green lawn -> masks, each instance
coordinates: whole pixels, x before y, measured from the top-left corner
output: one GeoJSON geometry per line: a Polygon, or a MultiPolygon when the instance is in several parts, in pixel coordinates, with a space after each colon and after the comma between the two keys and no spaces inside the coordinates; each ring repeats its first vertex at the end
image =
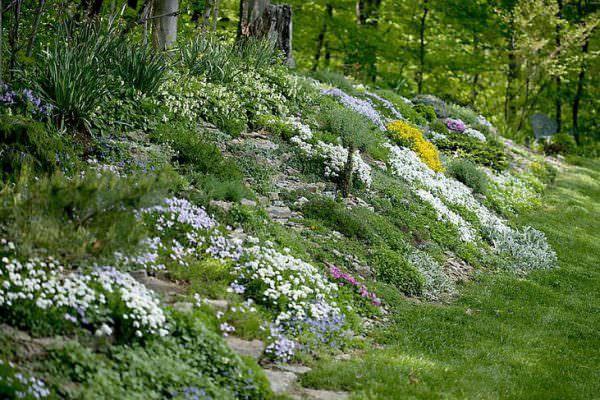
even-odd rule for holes
{"type": "Polygon", "coordinates": [[[461,290],[461,297],[452,305],[417,304],[407,301],[397,305],[391,326],[375,334],[377,340],[384,345],[382,349],[367,351],[363,356],[347,361],[322,361],[303,379],[306,386],[354,391],[357,399],[511,399],[600,399],[600,162],[586,161],[559,174],[556,184],[546,194],[543,208],[520,217],[521,221],[544,231],[559,255],[560,269],[536,272],[524,278],[509,274],[481,274],[461,290]]]}

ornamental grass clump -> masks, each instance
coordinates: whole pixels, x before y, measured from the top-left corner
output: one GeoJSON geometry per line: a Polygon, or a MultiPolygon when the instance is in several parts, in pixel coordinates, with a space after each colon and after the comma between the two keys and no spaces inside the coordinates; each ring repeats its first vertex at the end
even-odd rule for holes
{"type": "Polygon", "coordinates": [[[405,122],[400,120],[390,123],[387,128],[393,140],[398,144],[411,149],[417,153],[422,161],[433,170],[440,173],[443,169],[443,166],[439,157],[439,153],[436,147],[425,139],[421,131],[405,122]]]}

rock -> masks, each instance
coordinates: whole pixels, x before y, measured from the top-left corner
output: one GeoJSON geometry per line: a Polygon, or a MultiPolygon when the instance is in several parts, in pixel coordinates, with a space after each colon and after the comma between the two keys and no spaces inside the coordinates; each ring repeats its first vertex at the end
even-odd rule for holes
{"type": "Polygon", "coordinates": [[[185,292],[184,288],[172,282],[163,280],[151,276],[147,276],[135,280],[145,285],[149,289],[158,293],[166,297],[166,301],[172,301],[175,296],[179,294],[183,294],[185,292]]]}
{"type": "Polygon", "coordinates": [[[251,207],[255,207],[257,206],[257,202],[253,200],[243,198],[240,202],[241,205],[251,207]]]}
{"type": "Polygon", "coordinates": [[[227,300],[219,299],[207,299],[206,298],[205,303],[209,305],[216,310],[221,311],[227,311],[228,307],[229,307],[229,303],[227,300]]]}
{"type": "Polygon", "coordinates": [[[344,400],[349,399],[349,393],[345,392],[330,391],[324,390],[310,389],[306,388],[302,390],[306,399],[315,400],[344,400]]]}
{"type": "Polygon", "coordinates": [[[299,197],[294,203],[295,206],[297,207],[301,207],[310,201],[305,197],[299,197]]]}
{"type": "Polygon", "coordinates": [[[273,201],[278,200],[279,200],[279,192],[269,192],[268,195],[269,200],[273,201]]]}
{"type": "Polygon", "coordinates": [[[291,391],[293,387],[297,380],[297,376],[293,373],[285,371],[281,371],[270,369],[265,369],[264,371],[270,383],[272,391],[276,394],[282,394],[291,391]]]}
{"type": "Polygon", "coordinates": [[[339,361],[348,361],[352,358],[350,354],[343,353],[343,354],[336,355],[334,358],[339,361]]]}
{"type": "Polygon", "coordinates": [[[177,302],[173,304],[173,308],[178,311],[182,312],[187,313],[192,311],[194,307],[194,304],[189,302],[177,302]]]}
{"type": "Polygon", "coordinates": [[[141,269],[139,270],[138,270],[131,272],[130,273],[131,276],[138,281],[139,281],[142,279],[148,278],[147,277],[148,275],[146,270],[145,269],[141,269]]]}
{"type": "Polygon", "coordinates": [[[209,205],[216,208],[220,208],[226,212],[227,212],[233,207],[233,203],[231,202],[224,201],[218,200],[211,200],[209,204],[211,204],[209,205]]]}
{"type": "Polygon", "coordinates": [[[257,360],[260,358],[264,350],[264,343],[261,341],[256,339],[251,341],[244,340],[234,336],[229,336],[225,338],[225,340],[229,347],[235,352],[241,355],[251,357],[257,360]]]}
{"type": "Polygon", "coordinates": [[[278,219],[288,219],[292,216],[292,212],[290,208],[286,206],[269,206],[271,207],[267,207],[267,212],[270,216],[271,218],[278,219]]]}
{"type": "Polygon", "coordinates": [[[298,375],[304,374],[310,372],[312,369],[309,367],[298,364],[280,364],[282,365],[277,365],[277,369],[284,371],[291,372],[298,375]]]}
{"type": "Polygon", "coordinates": [[[265,196],[258,196],[257,199],[258,199],[258,203],[263,206],[268,206],[270,201],[269,202],[269,198],[265,196]]]}

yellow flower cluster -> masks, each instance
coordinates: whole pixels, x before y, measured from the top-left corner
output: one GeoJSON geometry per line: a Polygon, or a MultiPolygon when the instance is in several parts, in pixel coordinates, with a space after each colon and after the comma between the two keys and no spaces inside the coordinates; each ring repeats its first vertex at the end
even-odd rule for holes
{"type": "Polygon", "coordinates": [[[443,166],[440,160],[438,150],[432,143],[427,141],[423,136],[422,132],[418,129],[401,120],[391,122],[387,127],[391,137],[397,144],[408,147],[415,151],[421,160],[434,171],[439,172],[443,171],[443,166]]]}

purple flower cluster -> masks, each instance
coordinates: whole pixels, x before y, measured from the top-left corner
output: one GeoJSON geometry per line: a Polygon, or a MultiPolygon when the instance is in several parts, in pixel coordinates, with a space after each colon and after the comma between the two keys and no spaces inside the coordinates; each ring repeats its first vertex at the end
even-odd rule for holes
{"type": "Polygon", "coordinates": [[[338,88],[332,88],[321,91],[323,94],[339,98],[340,102],[346,107],[370,119],[380,130],[385,131],[386,129],[385,124],[381,116],[370,101],[357,98],[349,95],[340,89],[338,88]]]}
{"type": "Polygon", "coordinates": [[[53,109],[53,105],[43,102],[41,98],[37,97],[31,89],[24,89],[20,91],[13,91],[8,85],[4,84],[0,86],[0,104],[10,107],[11,106],[20,108],[33,115],[42,116],[49,116],[53,109]]]}
{"type": "Polygon", "coordinates": [[[458,119],[447,118],[445,121],[447,128],[453,131],[462,133],[466,128],[465,124],[462,120],[458,119]]]}
{"type": "Polygon", "coordinates": [[[361,297],[371,300],[372,304],[376,306],[381,306],[381,300],[374,294],[376,293],[369,292],[366,286],[351,275],[347,273],[343,272],[338,268],[332,265],[331,265],[329,271],[333,278],[339,281],[338,284],[340,286],[350,285],[356,287],[361,297]]]}
{"type": "Polygon", "coordinates": [[[298,347],[298,343],[288,338],[282,333],[280,328],[276,326],[271,326],[271,337],[273,341],[265,348],[265,353],[272,357],[273,359],[284,362],[290,361],[293,357],[298,347]]]}

